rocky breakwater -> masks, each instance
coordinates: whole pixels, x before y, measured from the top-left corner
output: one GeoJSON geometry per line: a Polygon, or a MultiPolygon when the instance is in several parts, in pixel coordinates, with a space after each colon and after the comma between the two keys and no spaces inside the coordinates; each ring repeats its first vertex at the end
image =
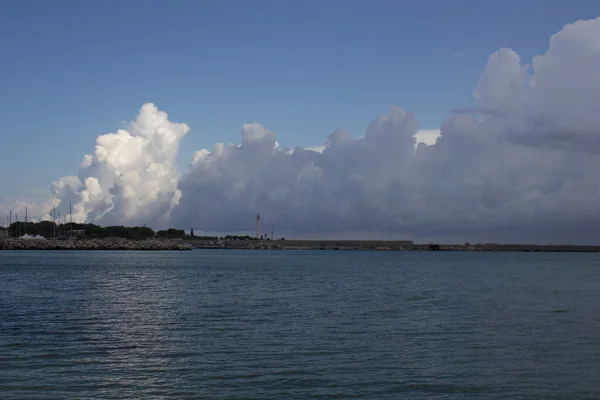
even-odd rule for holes
{"type": "Polygon", "coordinates": [[[247,244],[240,248],[252,250],[358,250],[397,251],[406,250],[406,247],[394,245],[353,244],[338,243],[334,244],[328,243],[309,243],[311,242],[299,243],[271,242],[259,242],[247,244]]]}
{"type": "Polygon", "coordinates": [[[244,249],[253,250],[280,250],[285,248],[279,243],[265,242],[261,242],[263,243],[259,243],[247,244],[244,248],[244,249]]]}
{"type": "Polygon", "coordinates": [[[172,250],[191,250],[190,246],[185,244],[166,240],[143,240],[139,241],[129,240],[100,239],[80,240],[33,240],[11,239],[0,240],[0,250],[172,250]]]}
{"type": "Polygon", "coordinates": [[[291,241],[279,240],[275,241],[271,240],[188,240],[187,243],[198,249],[226,249],[249,250],[368,250],[393,251],[412,250],[413,246],[412,242],[400,241],[318,241],[301,240],[291,241]]]}

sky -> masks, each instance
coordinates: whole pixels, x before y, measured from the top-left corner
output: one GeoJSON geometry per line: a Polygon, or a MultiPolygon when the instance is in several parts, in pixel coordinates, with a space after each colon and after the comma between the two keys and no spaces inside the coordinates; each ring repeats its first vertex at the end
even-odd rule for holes
{"type": "MultiPolygon", "coordinates": [[[[441,173],[465,163],[465,155],[483,157],[478,139],[459,144],[461,153],[439,148],[414,152],[413,133],[456,130],[464,115],[456,110],[496,109],[523,101],[541,118],[529,95],[513,97],[498,88],[507,82],[507,71],[521,66],[531,65],[535,56],[547,54],[551,37],[578,20],[592,20],[600,16],[598,1],[538,1],[326,1],[281,2],[273,1],[18,1],[0,0],[0,94],[2,153],[0,160],[0,212],[29,203],[40,217],[55,205],[78,203],[78,218],[89,221],[187,225],[196,223],[195,230],[220,231],[247,231],[246,216],[290,203],[288,196],[305,199],[301,206],[272,213],[281,228],[298,235],[326,235],[443,237],[453,232],[452,223],[425,230],[431,220],[412,219],[391,210],[412,197],[434,196],[446,205],[458,195],[433,183],[441,173]],[[378,168],[405,169],[402,176],[376,169],[376,163],[401,156],[373,154],[371,161],[359,161],[368,152],[386,151],[386,145],[357,140],[377,130],[378,115],[386,115],[399,133],[407,123],[415,130],[402,145],[412,163],[431,157],[425,165],[381,164],[378,168]],[[327,210],[325,193],[338,183],[362,181],[361,194],[347,188],[330,195],[348,202],[346,214],[329,219],[341,206],[338,199],[327,210]],[[320,148],[327,143],[330,150],[303,161],[279,161],[290,152],[279,147],[320,148]],[[345,137],[340,128],[348,131],[356,148],[335,157],[331,140],[345,137]],[[226,153],[214,172],[201,149],[212,151],[217,142],[226,153]],[[311,178],[311,195],[290,184],[306,178],[308,165],[325,175],[311,178]],[[198,215],[195,205],[204,201],[229,205],[227,209],[211,210],[212,217],[198,215]],[[439,188],[435,195],[408,183],[406,175],[439,188]],[[292,169],[280,177],[269,170],[280,162],[292,169]],[[128,132],[131,142],[122,135],[101,136],[121,129],[128,132]],[[384,204],[374,193],[398,199],[384,204]],[[500,49],[512,49],[493,60],[489,57],[500,49]],[[227,150],[229,142],[249,150],[227,150]],[[392,196],[390,187],[405,188],[392,196]],[[388,177],[371,187],[381,174],[388,177]]],[[[585,167],[560,154],[562,164],[537,173],[538,182],[525,181],[526,190],[551,191],[542,177],[563,173],[562,187],[596,164],[594,156],[585,167]]],[[[540,138],[515,127],[515,111],[510,119],[480,121],[489,130],[507,123],[516,133],[507,139],[515,147],[505,151],[513,155],[540,138]]],[[[473,207],[495,208],[480,198],[499,198],[511,191],[478,176],[469,184],[487,192],[469,195],[480,199],[473,207]]],[[[577,63],[597,62],[599,49],[575,34],[574,52],[588,52],[591,58],[577,58],[577,63]]],[[[455,235],[494,239],[515,226],[502,226],[474,227],[474,233],[455,235]]],[[[464,194],[467,179],[463,173],[452,189],[464,194]]],[[[561,120],[589,122],[575,110],[561,120]]],[[[527,158],[557,156],[544,146],[545,154],[523,154],[527,158]]],[[[448,148],[457,148],[459,141],[448,134],[448,148]]],[[[600,101],[591,89],[581,97],[600,101]]],[[[600,79],[592,69],[585,69],[589,79],[600,79]]],[[[493,151],[486,161],[500,157],[501,151],[493,151]]],[[[416,209],[404,204],[406,212],[415,216],[416,209]]],[[[470,165],[480,171],[502,169],[470,165]]],[[[542,161],[521,168],[541,168],[542,161]]],[[[555,83],[552,90],[570,90],[555,83]]],[[[576,223],[566,214],[563,222],[576,223]]],[[[452,216],[467,212],[453,209],[452,216]]]]}

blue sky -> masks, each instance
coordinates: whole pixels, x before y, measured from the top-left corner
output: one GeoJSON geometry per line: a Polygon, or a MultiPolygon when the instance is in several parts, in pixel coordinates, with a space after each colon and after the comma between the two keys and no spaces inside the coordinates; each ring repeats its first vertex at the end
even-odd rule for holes
{"type": "Polygon", "coordinates": [[[320,146],[331,131],[344,126],[355,136],[362,136],[371,119],[395,104],[415,113],[423,128],[437,128],[451,109],[471,106],[472,92],[489,55],[502,46],[515,49],[527,63],[533,55],[546,52],[549,36],[559,30],[564,24],[600,15],[600,1],[466,1],[239,1],[0,1],[0,95],[2,151],[0,158],[0,197],[35,197],[57,177],[76,174],[83,154],[92,152],[96,136],[123,127],[123,122],[134,119],[141,104],[152,101],[174,121],[186,122],[191,128],[180,149],[179,164],[184,169],[195,150],[221,142],[239,142],[239,132],[243,122],[259,122],[276,133],[282,145],[320,146]]]}

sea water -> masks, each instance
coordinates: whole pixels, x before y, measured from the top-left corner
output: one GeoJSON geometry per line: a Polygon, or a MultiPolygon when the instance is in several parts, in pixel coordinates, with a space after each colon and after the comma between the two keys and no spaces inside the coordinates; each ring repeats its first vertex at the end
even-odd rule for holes
{"type": "Polygon", "coordinates": [[[128,399],[132,398],[191,399],[326,399],[330,398],[393,399],[600,399],[600,254],[292,251],[243,251],[197,250],[189,252],[0,252],[0,399],[128,399]]]}

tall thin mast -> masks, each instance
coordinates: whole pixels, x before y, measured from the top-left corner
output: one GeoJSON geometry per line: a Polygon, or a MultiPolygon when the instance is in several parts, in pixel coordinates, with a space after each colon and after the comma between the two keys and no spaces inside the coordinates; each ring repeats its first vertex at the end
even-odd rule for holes
{"type": "Polygon", "coordinates": [[[27,234],[27,223],[28,213],[28,209],[26,206],[25,215],[25,219],[24,234],[27,234]]]}
{"type": "Polygon", "coordinates": [[[72,238],[72,207],[71,202],[69,206],[70,214],[70,235],[72,238]]]}
{"type": "Polygon", "coordinates": [[[12,209],[10,212],[9,227],[9,233],[8,231],[9,236],[11,236],[10,229],[10,228],[12,224],[12,209]]]}

